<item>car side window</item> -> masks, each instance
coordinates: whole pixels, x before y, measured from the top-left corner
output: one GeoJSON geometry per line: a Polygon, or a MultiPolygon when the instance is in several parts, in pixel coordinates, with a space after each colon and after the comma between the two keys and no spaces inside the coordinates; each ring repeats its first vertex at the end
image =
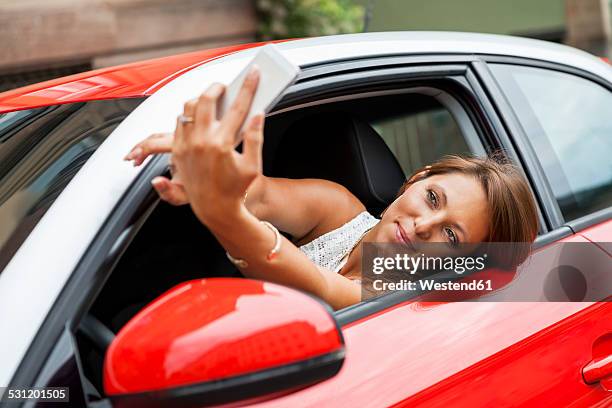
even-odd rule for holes
{"type": "Polygon", "coordinates": [[[419,111],[409,111],[401,115],[371,120],[370,124],[382,138],[396,157],[406,176],[410,175],[427,164],[431,163],[448,154],[468,154],[472,153],[460,128],[450,112],[443,106],[435,104],[419,111]]]}
{"type": "Polygon", "coordinates": [[[142,98],[127,98],[50,106],[8,113],[0,115],[0,272],[1,272],[55,200],[88,159],[112,132],[143,100],[142,98]]]}
{"type": "Polygon", "coordinates": [[[500,83],[521,123],[548,179],[566,222],[612,205],[612,92],[600,85],[589,80],[565,73],[539,68],[499,64],[490,64],[491,69],[500,83]]]}

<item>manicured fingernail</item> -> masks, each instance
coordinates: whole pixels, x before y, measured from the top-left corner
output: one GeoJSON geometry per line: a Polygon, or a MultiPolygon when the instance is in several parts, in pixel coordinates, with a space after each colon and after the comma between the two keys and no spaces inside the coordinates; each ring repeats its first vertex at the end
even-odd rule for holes
{"type": "Polygon", "coordinates": [[[142,154],[143,152],[142,148],[141,147],[137,147],[130,152],[128,154],[124,159],[125,160],[132,160],[136,158],[142,154]]]}
{"type": "Polygon", "coordinates": [[[250,80],[254,80],[258,78],[259,76],[259,68],[257,65],[253,65],[250,70],[248,75],[249,79],[250,80]]]}
{"type": "Polygon", "coordinates": [[[151,182],[151,183],[156,190],[160,192],[162,192],[166,190],[166,186],[162,179],[158,178],[154,178],[151,182]]]}
{"type": "Polygon", "coordinates": [[[254,127],[258,130],[259,130],[263,127],[263,123],[264,117],[263,113],[258,113],[253,117],[254,127]]]}

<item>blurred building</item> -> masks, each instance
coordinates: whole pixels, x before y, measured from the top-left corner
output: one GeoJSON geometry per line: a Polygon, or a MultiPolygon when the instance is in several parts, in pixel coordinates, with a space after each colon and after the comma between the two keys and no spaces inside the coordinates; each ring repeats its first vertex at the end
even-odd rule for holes
{"type": "Polygon", "coordinates": [[[612,0],[566,0],[567,33],[566,42],[573,46],[584,49],[596,55],[612,58],[612,0]]]}
{"type": "Polygon", "coordinates": [[[610,33],[612,26],[610,15],[612,0],[439,0],[356,0],[368,9],[366,31],[421,30],[441,30],[479,32],[514,35],[565,43],[581,48],[600,56],[610,56],[610,33]]]}
{"type": "Polygon", "coordinates": [[[0,0],[0,91],[86,70],[150,58],[238,43],[251,42],[255,39],[256,23],[254,0],[0,0]]]}
{"type": "MultiPolygon", "coordinates": [[[[82,71],[145,59],[226,45],[254,41],[257,29],[256,0],[0,0],[0,91],[82,71]]],[[[366,31],[415,30],[450,30],[509,34],[567,43],[601,56],[610,56],[611,17],[612,0],[352,0],[366,7],[366,31]]]]}

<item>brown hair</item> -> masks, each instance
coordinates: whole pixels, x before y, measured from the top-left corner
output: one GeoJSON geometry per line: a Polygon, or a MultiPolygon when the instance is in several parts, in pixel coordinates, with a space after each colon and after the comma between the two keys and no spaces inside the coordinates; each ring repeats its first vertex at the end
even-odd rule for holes
{"type": "MultiPolygon", "coordinates": [[[[532,243],[536,238],[538,230],[538,221],[535,201],[526,180],[518,167],[514,165],[502,154],[498,152],[486,158],[466,157],[455,155],[446,156],[438,161],[415,172],[413,176],[404,183],[398,193],[398,198],[413,183],[434,175],[454,173],[459,173],[472,176],[479,181],[486,194],[490,214],[489,231],[485,241],[492,242],[532,243]]],[[[529,247],[523,244],[524,249],[508,251],[510,258],[502,261],[507,267],[516,266],[525,260],[529,252],[529,247]]]]}

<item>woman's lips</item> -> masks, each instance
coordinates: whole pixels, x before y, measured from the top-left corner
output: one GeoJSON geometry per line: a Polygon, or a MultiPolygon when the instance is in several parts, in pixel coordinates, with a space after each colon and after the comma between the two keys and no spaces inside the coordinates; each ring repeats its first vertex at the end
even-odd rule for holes
{"type": "Polygon", "coordinates": [[[399,223],[396,223],[396,239],[398,242],[403,244],[409,248],[413,250],[415,249],[413,244],[405,230],[403,229],[399,223]]]}

